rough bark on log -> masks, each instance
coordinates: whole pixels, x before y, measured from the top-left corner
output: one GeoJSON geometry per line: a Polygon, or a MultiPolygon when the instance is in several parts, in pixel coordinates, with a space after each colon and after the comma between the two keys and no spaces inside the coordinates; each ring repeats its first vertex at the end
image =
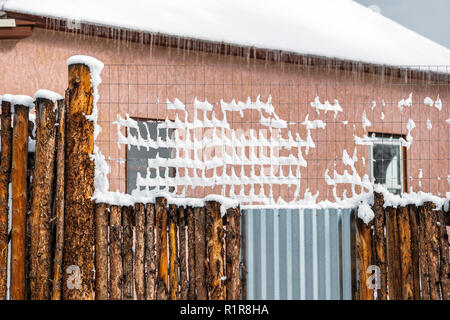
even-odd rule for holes
{"type": "Polygon", "coordinates": [[[51,218],[52,220],[53,191],[55,156],[56,134],[55,128],[56,120],[56,114],[54,110],[54,104],[51,100],[43,99],[36,99],[36,116],[39,120],[39,125],[36,130],[36,140],[35,165],[33,179],[33,194],[32,201],[30,230],[31,234],[31,248],[30,252],[31,266],[30,281],[31,299],[36,300],[49,300],[51,291],[51,281],[52,259],[51,255],[52,237],[51,218]]]}
{"type": "Polygon", "coordinates": [[[122,259],[122,208],[118,206],[114,205],[110,207],[110,300],[122,300],[122,292],[123,280],[122,276],[123,272],[122,259]]]}
{"type": "Polygon", "coordinates": [[[438,213],[439,229],[440,235],[439,240],[440,238],[440,281],[442,293],[442,300],[450,300],[450,270],[449,247],[449,242],[446,224],[446,215],[448,215],[444,211],[440,210],[438,213]]]}
{"type": "Polygon", "coordinates": [[[356,224],[357,222],[356,242],[358,259],[359,271],[359,300],[374,300],[373,290],[367,286],[367,282],[370,275],[367,272],[368,268],[371,264],[372,257],[371,240],[371,226],[365,224],[361,219],[357,218],[356,224]]]}
{"type": "Polygon", "coordinates": [[[179,298],[182,300],[188,300],[188,283],[186,261],[186,218],[187,220],[186,214],[187,212],[184,207],[180,206],[178,210],[178,221],[179,247],[179,263],[180,285],[179,283],[180,290],[180,294],[179,298]]]}
{"type": "Polygon", "coordinates": [[[389,298],[391,300],[401,300],[402,296],[401,291],[401,277],[400,254],[398,231],[397,216],[397,209],[392,207],[388,207],[385,211],[386,231],[386,241],[387,263],[387,278],[389,298]]]}
{"type": "Polygon", "coordinates": [[[9,219],[9,184],[11,180],[12,143],[11,112],[11,107],[10,103],[6,101],[2,101],[1,124],[1,144],[0,167],[0,300],[6,300],[7,295],[8,245],[9,219]]]}
{"type": "Polygon", "coordinates": [[[195,240],[195,230],[194,211],[192,207],[188,207],[186,211],[187,213],[186,217],[187,221],[188,237],[188,269],[189,277],[188,300],[195,300],[196,296],[195,289],[196,291],[195,281],[196,283],[195,270],[196,266],[195,265],[195,249],[196,245],[195,240]]]}
{"type": "Polygon", "coordinates": [[[426,211],[424,206],[420,206],[419,209],[419,253],[421,288],[421,300],[430,300],[429,291],[429,278],[428,263],[427,248],[425,232],[426,233],[425,223],[425,219],[426,211]]]}
{"type": "Polygon", "coordinates": [[[419,263],[420,265],[419,258],[419,238],[417,220],[417,214],[416,207],[410,204],[409,209],[409,214],[411,229],[411,253],[412,267],[413,289],[413,296],[414,300],[420,300],[420,276],[419,263]]]}
{"type": "Polygon", "coordinates": [[[240,267],[240,207],[236,208],[231,208],[227,210],[226,217],[226,256],[227,290],[227,300],[238,300],[241,298],[240,267]]]}
{"type": "MultiPolygon", "coordinates": [[[[26,255],[25,259],[26,279],[25,278],[26,284],[26,299],[29,300],[31,299],[31,290],[30,286],[31,280],[31,259],[30,255],[31,251],[31,217],[33,194],[33,187],[34,183],[33,179],[35,159],[35,153],[29,152],[27,160],[27,204],[26,227],[26,255]]],[[[36,140],[31,132],[34,127],[33,122],[29,120],[28,125],[28,134],[29,132],[28,140],[30,143],[30,139],[36,140]]],[[[38,124],[38,118],[34,121],[38,124]]]]}
{"type": "Polygon", "coordinates": [[[155,246],[155,236],[154,232],[155,228],[155,204],[146,204],[146,216],[145,239],[145,296],[146,300],[154,300],[156,292],[155,293],[156,271],[156,259],[155,255],[156,251],[155,246]]]}
{"type": "Polygon", "coordinates": [[[387,281],[386,258],[386,242],[384,233],[385,225],[384,209],[383,207],[384,203],[383,194],[379,193],[375,193],[374,198],[374,204],[373,208],[374,214],[374,234],[375,256],[375,263],[380,269],[381,274],[380,275],[381,288],[377,292],[377,300],[387,300],[387,281]]]}
{"type": "Polygon", "coordinates": [[[27,169],[28,147],[28,121],[29,111],[28,107],[15,105],[14,110],[13,144],[11,177],[12,185],[12,228],[11,251],[11,269],[10,296],[11,300],[24,300],[26,297],[25,272],[26,240],[27,188],[27,169]]]}
{"type": "MultiPolygon", "coordinates": [[[[63,252],[64,242],[64,189],[64,156],[65,143],[64,139],[65,129],[65,101],[61,99],[58,103],[58,126],[56,130],[56,141],[57,146],[56,159],[56,184],[55,207],[56,230],[55,241],[54,268],[52,300],[60,300],[61,296],[63,252]]],[[[66,91],[66,98],[68,94],[68,91],[66,91]]]]}
{"type": "Polygon", "coordinates": [[[91,199],[94,191],[94,163],[90,157],[94,149],[94,123],[85,117],[92,114],[93,106],[93,88],[91,82],[91,74],[88,66],[81,64],[69,65],[69,74],[68,101],[66,101],[65,178],[65,221],[63,271],[63,299],[68,300],[92,300],[94,285],[94,247],[95,243],[94,236],[94,203],[91,199]],[[72,281],[74,276],[80,279],[79,286],[67,286],[67,281],[72,281]],[[72,274],[74,266],[79,272],[79,276],[72,274]]]}
{"type": "Polygon", "coordinates": [[[223,262],[224,251],[222,243],[223,235],[223,224],[220,209],[220,203],[212,201],[206,201],[206,227],[208,260],[207,269],[207,277],[209,300],[225,300],[226,296],[226,287],[223,280],[224,274],[224,260],[223,262]]]}
{"type": "Polygon", "coordinates": [[[407,207],[402,206],[398,208],[398,224],[399,236],[400,248],[401,270],[402,296],[402,300],[410,300],[414,299],[413,294],[413,278],[411,248],[411,231],[410,226],[409,211],[407,207]]]}
{"type": "Polygon", "coordinates": [[[145,244],[145,205],[140,203],[135,205],[135,228],[136,232],[135,255],[135,264],[134,268],[135,272],[135,280],[136,296],[138,300],[145,300],[145,291],[144,268],[145,244]]]}
{"type": "Polygon", "coordinates": [[[206,227],[205,208],[194,208],[195,224],[195,241],[196,245],[195,252],[195,266],[197,296],[197,300],[207,300],[208,296],[207,292],[206,279],[206,227]]]}
{"type": "Polygon", "coordinates": [[[157,300],[167,300],[169,296],[168,262],[167,243],[168,238],[167,235],[167,222],[168,218],[167,209],[167,199],[159,197],[156,200],[156,216],[157,228],[159,237],[158,241],[159,247],[158,275],[157,288],[157,300]]]}
{"type": "Polygon", "coordinates": [[[178,279],[177,260],[177,232],[176,228],[177,222],[177,209],[176,205],[172,204],[169,207],[169,255],[170,253],[169,260],[169,296],[171,300],[177,300],[178,279]]]}
{"type": "Polygon", "coordinates": [[[108,219],[108,207],[106,204],[102,203],[96,205],[95,212],[95,272],[95,300],[108,300],[108,219]]]}
{"type": "Polygon", "coordinates": [[[429,273],[430,295],[431,300],[440,300],[440,283],[439,276],[440,272],[439,259],[439,232],[437,226],[437,211],[434,210],[435,206],[432,202],[424,202],[425,211],[425,236],[427,245],[428,267],[429,273]]]}
{"type": "Polygon", "coordinates": [[[133,278],[133,224],[132,207],[125,206],[127,207],[123,207],[122,213],[123,235],[123,257],[122,261],[123,265],[123,300],[133,300],[134,295],[133,278]]]}

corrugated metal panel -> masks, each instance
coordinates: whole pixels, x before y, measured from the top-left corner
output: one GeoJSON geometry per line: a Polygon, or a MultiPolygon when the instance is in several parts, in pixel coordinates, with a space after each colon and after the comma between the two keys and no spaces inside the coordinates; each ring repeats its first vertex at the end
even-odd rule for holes
{"type": "Polygon", "coordinates": [[[351,267],[352,237],[351,233],[352,209],[244,209],[243,214],[243,221],[245,240],[245,260],[247,272],[246,299],[295,299],[352,299],[352,276],[351,267]]]}

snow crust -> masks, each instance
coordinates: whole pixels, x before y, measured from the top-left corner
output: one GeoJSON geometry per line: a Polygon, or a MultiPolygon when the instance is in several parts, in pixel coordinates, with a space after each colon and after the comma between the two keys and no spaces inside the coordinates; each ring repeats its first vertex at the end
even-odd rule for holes
{"type": "MultiPolygon", "coordinates": [[[[68,0],[64,1],[52,0],[5,0],[3,10],[55,18],[68,21],[72,29],[83,23],[148,32],[154,34],[159,33],[178,37],[228,43],[248,47],[253,47],[372,63],[405,66],[436,65],[448,65],[450,61],[450,50],[351,0],[281,0],[277,1],[265,0],[188,0],[130,0],[126,2],[119,0],[68,0]]],[[[445,67],[440,68],[436,67],[436,71],[448,72],[445,67]]]]}
{"type": "Polygon", "coordinates": [[[39,89],[41,90],[36,91],[34,95],[34,98],[37,99],[44,99],[52,101],[54,103],[55,103],[59,100],[65,99],[60,95],[52,91],[44,89],[39,89]]]}
{"type": "Polygon", "coordinates": [[[15,105],[19,105],[24,106],[30,108],[34,108],[34,100],[33,98],[26,95],[16,95],[6,94],[1,96],[1,98],[0,102],[3,101],[9,102],[11,105],[12,111],[15,105]]]}

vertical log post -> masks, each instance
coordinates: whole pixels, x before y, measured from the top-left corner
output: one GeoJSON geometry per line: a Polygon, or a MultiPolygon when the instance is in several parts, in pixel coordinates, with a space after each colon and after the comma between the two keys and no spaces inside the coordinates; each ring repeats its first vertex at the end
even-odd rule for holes
{"type": "Polygon", "coordinates": [[[374,297],[373,292],[367,285],[367,281],[370,275],[367,272],[368,268],[371,264],[372,255],[371,242],[371,226],[365,224],[363,220],[357,218],[356,221],[357,226],[356,239],[357,253],[358,257],[359,273],[359,300],[373,300],[374,297]]]}
{"type": "Polygon", "coordinates": [[[197,293],[197,300],[207,300],[208,296],[207,292],[206,279],[206,225],[205,208],[194,208],[195,224],[195,241],[196,245],[195,250],[195,270],[196,280],[195,278],[197,293]]]}
{"type": "MultiPolygon", "coordinates": [[[[56,232],[54,262],[53,290],[52,295],[53,300],[61,300],[61,288],[63,255],[64,237],[64,160],[65,156],[64,152],[65,146],[64,136],[65,130],[65,101],[61,99],[58,103],[58,124],[56,132],[57,149],[56,158],[56,193],[55,197],[56,225],[56,232]]],[[[67,98],[68,91],[66,91],[66,96],[67,98]]]]}
{"type": "Polygon", "coordinates": [[[374,204],[373,208],[374,214],[374,235],[375,257],[375,263],[380,269],[381,275],[380,273],[381,288],[377,292],[377,300],[387,300],[387,277],[385,248],[386,244],[384,232],[385,224],[384,209],[383,207],[384,203],[383,194],[379,193],[375,193],[374,198],[374,204]]]}
{"type": "Polygon", "coordinates": [[[439,227],[440,237],[440,281],[442,293],[442,300],[450,300],[450,271],[449,248],[449,242],[446,224],[446,214],[441,209],[438,214],[439,227]]]}
{"type": "Polygon", "coordinates": [[[134,268],[135,272],[135,280],[136,296],[138,300],[144,300],[145,296],[144,268],[145,244],[145,205],[140,203],[135,205],[135,227],[136,231],[135,254],[135,264],[134,268]]]}
{"type": "Polygon", "coordinates": [[[427,247],[426,240],[425,215],[427,214],[424,206],[420,206],[419,209],[419,255],[420,273],[421,295],[422,300],[430,300],[429,292],[430,294],[429,283],[429,275],[428,266],[427,247]]]}
{"type": "MultiPolygon", "coordinates": [[[[68,300],[93,300],[94,278],[94,203],[91,199],[94,192],[94,163],[90,157],[94,149],[94,123],[86,117],[91,116],[93,111],[94,89],[90,76],[96,77],[90,72],[96,72],[100,70],[90,70],[89,66],[79,63],[69,65],[69,72],[68,101],[66,101],[66,113],[65,184],[66,188],[65,195],[65,217],[63,279],[63,299],[68,300]],[[72,281],[74,277],[80,280],[77,286],[67,286],[67,281],[72,281]]],[[[102,69],[102,63],[98,61],[90,61],[95,64],[95,69],[102,69]]]]}
{"type": "Polygon", "coordinates": [[[240,268],[240,207],[236,208],[231,208],[227,210],[226,219],[226,259],[227,267],[226,265],[227,279],[227,300],[239,300],[241,297],[240,268]]]}
{"type": "Polygon", "coordinates": [[[133,224],[132,207],[124,206],[122,212],[123,236],[123,254],[122,258],[123,270],[123,300],[133,300],[134,295],[133,278],[133,224]]]}
{"type": "Polygon", "coordinates": [[[122,300],[122,287],[123,283],[122,278],[123,269],[122,264],[122,209],[118,206],[114,205],[110,207],[110,300],[122,300]]]}
{"type": "Polygon", "coordinates": [[[96,205],[95,212],[95,282],[95,300],[108,300],[108,219],[108,209],[107,204],[101,203],[96,205]]]}
{"type": "Polygon", "coordinates": [[[440,300],[440,283],[439,276],[440,272],[439,261],[439,232],[437,226],[437,211],[434,210],[435,206],[433,202],[424,202],[425,212],[425,236],[427,244],[428,267],[429,273],[430,294],[431,300],[440,300]]]}
{"type": "Polygon", "coordinates": [[[146,204],[146,216],[145,239],[145,279],[145,300],[155,300],[156,265],[156,261],[155,254],[156,253],[155,246],[155,206],[154,204],[146,204]]]}
{"type": "Polygon", "coordinates": [[[177,221],[177,206],[173,204],[169,204],[169,255],[170,253],[169,260],[169,296],[171,300],[177,300],[178,279],[177,260],[177,227],[176,229],[177,221]]]}
{"type": "Polygon", "coordinates": [[[389,297],[390,300],[401,300],[402,295],[401,292],[401,280],[400,253],[398,237],[397,209],[392,207],[388,207],[385,211],[386,229],[386,235],[387,269],[387,278],[389,297]]]}
{"type": "Polygon", "coordinates": [[[223,235],[223,225],[220,208],[220,203],[213,201],[206,201],[206,222],[207,247],[208,257],[207,278],[209,299],[214,300],[225,300],[226,296],[226,287],[223,280],[224,274],[224,260],[223,262],[224,251],[222,243],[223,235]]]}
{"type": "Polygon", "coordinates": [[[411,230],[411,255],[412,265],[413,287],[413,296],[414,300],[420,300],[420,274],[419,263],[420,265],[419,256],[419,237],[417,219],[417,208],[413,205],[409,205],[409,214],[411,230]]]}
{"type": "Polygon", "coordinates": [[[169,289],[168,268],[167,235],[167,200],[159,196],[156,200],[156,220],[159,239],[158,238],[159,251],[157,251],[159,257],[158,266],[157,296],[157,300],[167,300],[169,296],[169,289]]]}
{"type": "Polygon", "coordinates": [[[398,226],[399,234],[400,250],[401,272],[401,281],[402,285],[401,289],[402,293],[402,300],[410,300],[414,299],[413,292],[413,271],[411,251],[411,231],[410,226],[409,211],[407,207],[402,206],[398,208],[398,226]]]}
{"type": "Polygon", "coordinates": [[[27,169],[28,147],[28,126],[29,108],[23,105],[14,105],[14,112],[13,142],[12,159],[12,170],[11,174],[12,186],[12,232],[11,255],[11,267],[10,298],[13,300],[24,300],[26,297],[25,272],[26,240],[27,190],[27,169]]]}
{"type": "Polygon", "coordinates": [[[188,300],[188,283],[186,261],[186,222],[187,218],[186,216],[187,212],[184,207],[180,206],[178,210],[178,223],[179,245],[179,266],[180,272],[179,270],[180,278],[180,300],[188,300]]]}
{"type": "Polygon", "coordinates": [[[12,141],[11,114],[11,104],[7,101],[2,101],[1,106],[2,110],[1,115],[1,144],[0,167],[0,300],[5,300],[7,296],[8,244],[9,220],[9,186],[11,175],[12,141]]]}
{"type": "Polygon", "coordinates": [[[196,268],[195,263],[196,242],[195,241],[195,230],[194,211],[192,207],[188,207],[186,212],[187,218],[186,216],[187,221],[188,235],[188,269],[189,277],[188,300],[195,300],[196,296],[195,289],[195,284],[196,280],[195,271],[196,268]]]}
{"type": "Polygon", "coordinates": [[[35,165],[33,179],[33,191],[30,228],[31,236],[30,260],[31,260],[30,280],[31,299],[36,300],[49,300],[51,291],[52,267],[52,254],[51,250],[52,242],[52,230],[51,223],[52,215],[54,174],[55,156],[56,134],[55,128],[56,120],[56,116],[54,103],[50,100],[41,98],[36,98],[36,116],[38,125],[36,129],[36,140],[35,165]]]}

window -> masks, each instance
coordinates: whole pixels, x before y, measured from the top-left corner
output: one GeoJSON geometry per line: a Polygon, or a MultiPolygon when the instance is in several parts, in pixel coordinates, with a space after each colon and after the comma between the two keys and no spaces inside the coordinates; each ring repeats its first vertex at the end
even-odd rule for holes
{"type": "MultiPolygon", "coordinates": [[[[159,154],[159,157],[168,159],[174,157],[175,149],[166,147],[164,148],[152,148],[140,147],[140,151],[137,146],[131,145],[127,152],[127,192],[130,193],[137,187],[137,174],[140,173],[141,177],[146,177],[149,159],[155,159],[159,154]]],[[[148,139],[148,132],[150,135],[150,140],[157,141],[158,136],[163,142],[173,138],[173,133],[174,129],[158,128],[157,124],[162,122],[161,121],[149,120],[137,120],[139,129],[140,136],[144,139],[148,139]]],[[[168,177],[175,177],[175,168],[171,167],[170,168],[160,167],[159,170],[159,177],[166,177],[166,170],[168,170],[168,177]]],[[[156,178],[156,168],[150,168],[150,178],[156,178]]],[[[136,128],[130,128],[130,135],[137,137],[138,133],[136,128]]],[[[174,188],[165,189],[168,187],[164,186],[159,186],[159,189],[173,192],[174,188]]],[[[149,190],[155,189],[155,187],[150,187],[149,190]]],[[[139,189],[144,189],[144,186],[139,189]]]]}
{"type": "Polygon", "coordinates": [[[401,144],[401,136],[386,134],[375,134],[375,137],[373,141],[373,145],[370,149],[371,160],[371,174],[372,182],[383,185],[391,192],[395,194],[400,194],[405,189],[404,182],[404,171],[406,167],[406,162],[405,151],[401,144]]]}

